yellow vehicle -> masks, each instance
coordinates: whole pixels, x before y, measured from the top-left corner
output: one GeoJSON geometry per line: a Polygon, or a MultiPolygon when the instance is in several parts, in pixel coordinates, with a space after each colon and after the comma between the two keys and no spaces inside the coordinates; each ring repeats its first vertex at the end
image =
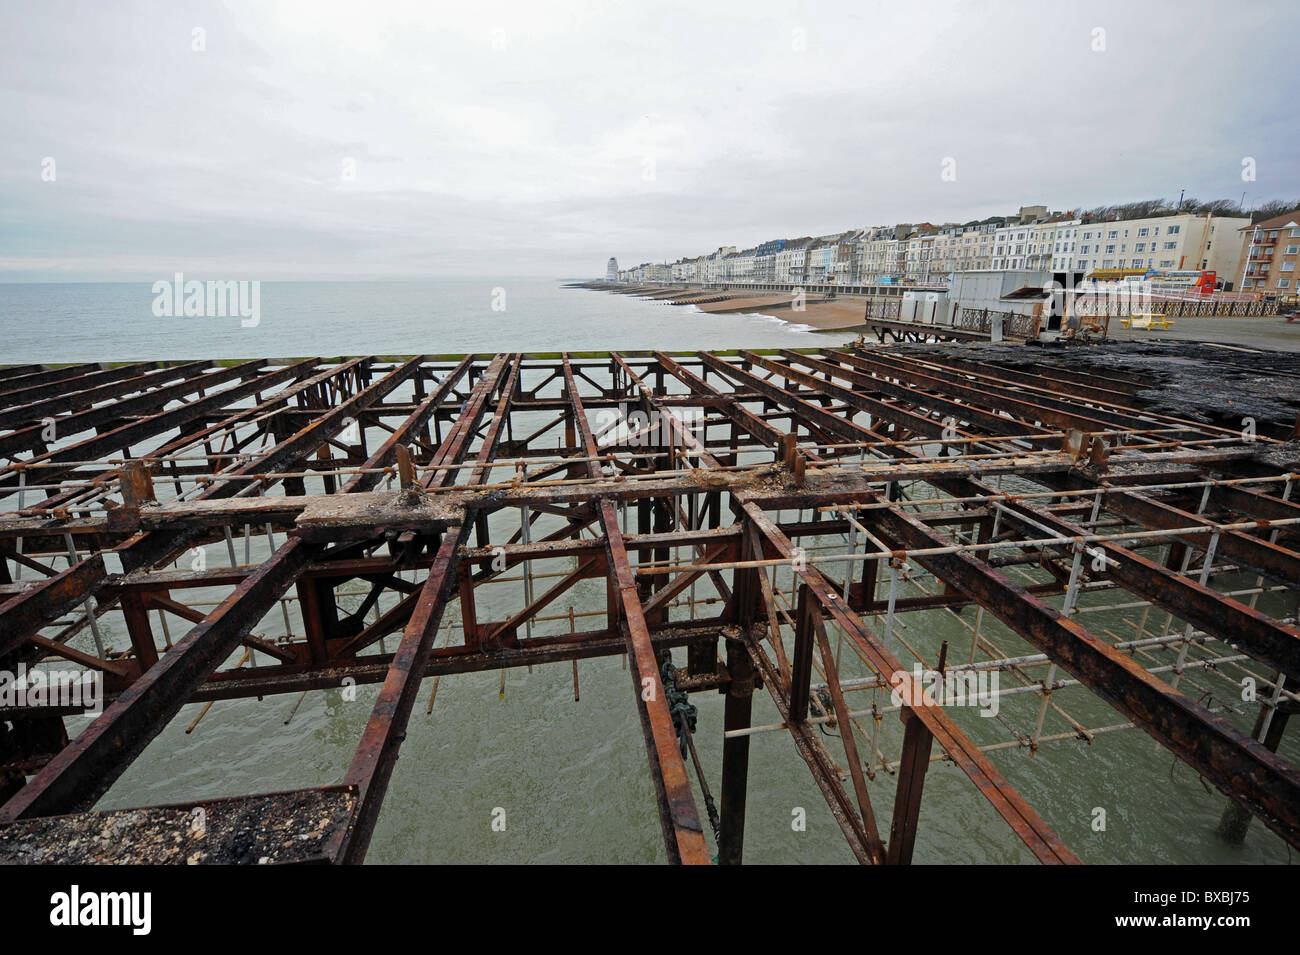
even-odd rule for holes
{"type": "Polygon", "coordinates": [[[1141,280],[1149,270],[1140,268],[1132,269],[1096,269],[1087,274],[1086,278],[1093,281],[1104,282],[1111,282],[1135,280],[1141,280]]]}
{"type": "Polygon", "coordinates": [[[1174,325],[1174,321],[1159,313],[1135,313],[1130,316],[1121,320],[1122,327],[1128,328],[1149,330],[1154,329],[1168,329],[1174,325]]]}

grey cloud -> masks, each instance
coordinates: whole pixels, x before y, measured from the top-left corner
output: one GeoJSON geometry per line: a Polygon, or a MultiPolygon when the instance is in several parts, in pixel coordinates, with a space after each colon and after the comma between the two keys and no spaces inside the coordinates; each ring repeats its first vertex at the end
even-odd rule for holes
{"type": "Polygon", "coordinates": [[[1293,97],[1300,71],[1292,52],[1300,16],[1291,4],[1256,8],[1250,30],[1221,29],[1243,15],[1231,3],[917,3],[864,9],[853,3],[476,4],[469,8],[400,0],[387,4],[55,3],[0,12],[0,281],[66,277],[138,279],[167,273],[173,262],[264,277],[595,274],[612,253],[625,262],[660,261],[734,244],[897,221],[968,220],[1040,201],[1059,209],[1179,192],[1252,201],[1293,194],[1300,175],[1293,97]],[[56,183],[39,180],[45,155],[59,163],[56,183]],[[1239,179],[1244,156],[1257,160],[1258,182],[1239,179]],[[347,156],[357,161],[357,181],[342,181],[339,167],[347,156]],[[957,161],[956,182],[939,179],[945,156],[957,161]],[[194,26],[206,29],[206,51],[189,49],[194,26]],[[1106,29],[1105,53],[1089,46],[1096,27],[1106,29]]]}

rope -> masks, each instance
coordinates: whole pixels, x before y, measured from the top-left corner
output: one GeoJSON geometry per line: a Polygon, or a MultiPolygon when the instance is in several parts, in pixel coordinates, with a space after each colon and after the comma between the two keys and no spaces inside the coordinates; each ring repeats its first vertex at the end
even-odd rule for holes
{"type": "MultiPolygon", "coordinates": [[[[708,817],[715,839],[720,842],[720,817],[705,778],[693,740],[693,734],[697,724],[697,708],[689,702],[688,694],[678,688],[675,681],[676,667],[672,664],[670,654],[665,650],[661,667],[661,679],[665,689],[666,698],[677,736],[681,753],[684,758],[689,754],[694,765],[704,798],[708,817]]],[[[717,863],[716,854],[711,861],[717,863]]]]}
{"type": "Polygon", "coordinates": [[[682,756],[687,757],[687,733],[695,731],[697,724],[698,709],[690,703],[688,694],[677,687],[675,680],[676,668],[668,658],[661,666],[661,677],[665,692],[666,701],[668,705],[682,756]]]}

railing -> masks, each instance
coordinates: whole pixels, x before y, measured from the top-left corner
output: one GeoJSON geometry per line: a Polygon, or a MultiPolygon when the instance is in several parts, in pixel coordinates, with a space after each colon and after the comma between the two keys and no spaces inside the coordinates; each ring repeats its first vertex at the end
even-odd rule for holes
{"type": "Polygon", "coordinates": [[[1127,317],[1137,310],[1147,310],[1160,313],[1170,317],[1256,317],[1280,314],[1281,305],[1279,301],[1253,300],[1249,301],[1208,298],[1200,300],[1163,300],[1156,298],[1144,300],[1139,307],[1137,302],[1111,299],[1103,297],[1091,298],[1082,296],[1075,299],[1072,308],[1073,312],[1084,317],[1127,317]]]}
{"type": "MultiPolygon", "coordinates": [[[[1040,320],[1032,315],[970,307],[956,307],[947,321],[910,323],[920,326],[931,326],[938,330],[945,328],[990,335],[995,320],[999,315],[1002,320],[1002,333],[1004,338],[1027,339],[1037,336],[1040,320]]],[[[864,318],[899,322],[901,313],[901,300],[888,301],[875,301],[868,303],[864,318]]]]}
{"type": "Polygon", "coordinates": [[[981,309],[970,307],[957,307],[952,323],[954,327],[989,334],[992,328],[992,313],[987,309],[981,309]]]}
{"type": "Polygon", "coordinates": [[[876,300],[868,302],[865,317],[886,320],[898,320],[901,313],[901,300],[897,299],[890,300],[876,300]]]}
{"type": "Polygon", "coordinates": [[[1036,337],[1040,329],[1041,318],[1032,314],[970,307],[957,307],[954,319],[954,326],[991,335],[994,322],[997,318],[1001,317],[1002,336],[1006,338],[1027,339],[1036,337]]]}

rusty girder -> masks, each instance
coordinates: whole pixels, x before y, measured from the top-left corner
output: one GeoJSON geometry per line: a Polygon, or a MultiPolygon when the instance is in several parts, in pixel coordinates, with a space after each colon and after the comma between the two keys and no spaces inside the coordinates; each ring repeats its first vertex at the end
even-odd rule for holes
{"type": "MultiPolygon", "coordinates": [[[[952,761],[1041,862],[1079,861],[943,707],[906,693],[896,793],[886,825],[873,804],[869,752],[860,751],[832,638],[838,633],[881,686],[912,679],[866,615],[982,608],[1294,844],[1300,844],[1297,771],[1268,747],[1051,603],[1087,591],[1134,596],[1244,660],[1282,707],[1300,676],[1299,632],[1289,606],[1300,566],[1300,507],[1292,493],[1300,452],[1277,438],[1242,441],[1224,413],[1157,402],[1142,390],[1162,374],[1074,368],[1061,355],[907,347],[879,352],[843,350],[543,357],[515,355],[181,364],[0,368],[0,594],[0,663],[55,658],[105,674],[109,708],[57,751],[0,756],[37,771],[0,808],[0,853],[33,823],[65,813],[72,828],[185,703],[338,687],[340,680],[380,685],[378,697],[341,786],[240,797],[219,812],[267,811],[291,826],[305,811],[328,813],[332,824],[290,861],[360,862],[365,856],[422,678],[627,654],[668,859],[707,863],[710,852],[659,670],[666,651],[687,648],[678,686],[726,693],[719,861],[742,859],[751,693],[763,687],[857,859],[904,865],[925,839],[919,811],[930,762],[952,761]],[[514,608],[484,620],[474,594],[504,576],[500,559],[513,570],[550,559],[572,562],[514,608]],[[943,590],[882,598],[875,590],[880,571],[908,560],[934,573],[943,590]],[[547,612],[589,578],[607,580],[605,604],[547,633],[547,612]],[[632,435],[598,446],[591,416],[630,409],[661,426],[648,441],[632,435]],[[73,643],[111,614],[126,622],[132,646],[101,656],[73,643]],[[837,564],[804,563],[795,541],[823,547],[864,531],[871,553],[831,553],[837,564]],[[237,565],[233,542],[256,527],[288,535],[262,559],[237,565]],[[188,546],[229,547],[231,567],[170,568],[188,546]],[[151,613],[185,620],[186,632],[164,648],[153,638],[151,613]],[[255,633],[292,602],[303,618],[277,639],[255,633]],[[813,725],[821,719],[841,727],[843,772],[813,725]],[[1260,575],[1249,597],[1220,592],[1228,571],[1260,575]],[[463,641],[434,647],[450,609],[459,608],[463,641]],[[1146,552],[1163,544],[1182,555],[1212,551],[1199,569],[1146,552]],[[336,596],[351,580],[363,583],[360,610],[341,611],[336,596]],[[209,610],[190,594],[221,587],[226,597],[209,610]],[[1105,559],[1104,568],[1077,572],[1083,547],[1105,559]],[[788,596],[763,570],[789,566],[788,596]],[[246,668],[230,665],[241,647],[264,657],[246,668]],[[683,426],[683,407],[702,415],[698,429],[683,426]],[[635,533],[620,526],[620,508],[637,516],[635,533]],[[1005,475],[1019,479],[1013,494],[991,484],[1005,475]],[[400,631],[393,653],[375,645],[400,631]],[[1013,583],[1023,567],[1040,576],[1013,583]]],[[[65,711],[7,708],[5,720],[50,719],[65,711]]],[[[1286,422],[1268,421],[1260,434],[1286,434],[1286,422]]]]}

